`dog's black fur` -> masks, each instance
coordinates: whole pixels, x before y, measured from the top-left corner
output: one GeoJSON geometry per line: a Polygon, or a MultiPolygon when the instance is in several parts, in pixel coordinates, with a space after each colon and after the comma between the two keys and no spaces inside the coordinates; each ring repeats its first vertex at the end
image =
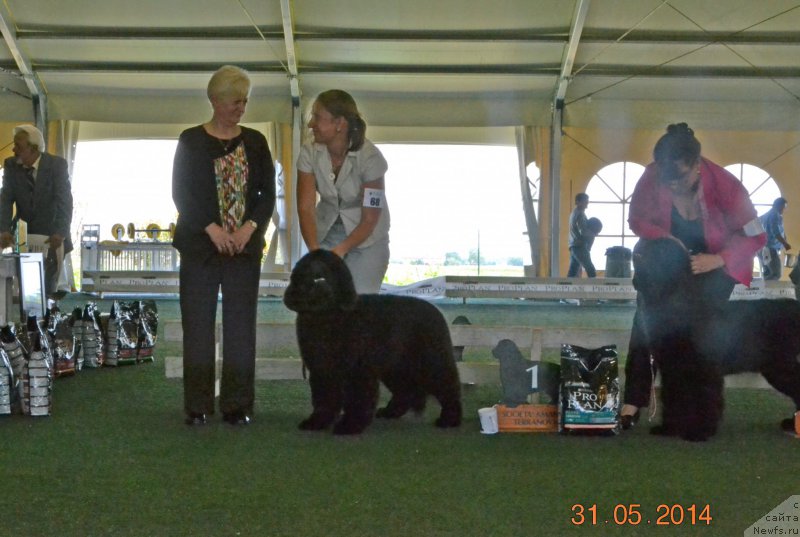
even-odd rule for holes
{"type": "Polygon", "coordinates": [[[791,398],[800,409],[800,303],[791,299],[768,299],[731,301],[724,305],[709,306],[697,285],[697,277],[691,274],[689,254],[682,245],[670,238],[638,242],[634,252],[634,285],[639,294],[639,307],[650,349],[661,372],[663,416],[662,424],[651,429],[654,434],[675,435],[691,441],[703,441],[714,435],[722,416],[723,402],[723,375],[751,371],[760,372],[771,385],[791,398]]]}
{"type": "Polygon", "coordinates": [[[374,416],[385,418],[399,418],[411,409],[418,413],[424,409],[427,395],[433,395],[442,406],[436,425],[443,428],[460,426],[462,416],[459,375],[454,358],[449,329],[443,315],[436,307],[421,299],[388,295],[357,295],[350,272],[341,258],[332,252],[320,249],[309,253],[299,260],[293,271],[284,296],[285,306],[298,313],[296,321],[297,337],[303,361],[309,372],[313,413],[298,426],[306,430],[323,430],[338,419],[334,427],[335,434],[359,434],[370,424],[374,416]],[[380,381],[393,393],[389,403],[375,413],[380,381]]]}

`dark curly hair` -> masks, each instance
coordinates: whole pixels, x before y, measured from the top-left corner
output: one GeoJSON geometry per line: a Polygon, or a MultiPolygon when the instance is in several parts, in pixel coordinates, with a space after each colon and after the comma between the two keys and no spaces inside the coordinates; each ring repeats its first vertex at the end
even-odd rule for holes
{"type": "Polygon", "coordinates": [[[701,151],[701,144],[694,135],[694,131],[685,123],[670,124],[667,128],[667,133],[660,138],[654,147],[653,156],[658,167],[661,180],[668,181],[680,176],[679,163],[689,166],[693,165],[699,160],[701,151]]]}

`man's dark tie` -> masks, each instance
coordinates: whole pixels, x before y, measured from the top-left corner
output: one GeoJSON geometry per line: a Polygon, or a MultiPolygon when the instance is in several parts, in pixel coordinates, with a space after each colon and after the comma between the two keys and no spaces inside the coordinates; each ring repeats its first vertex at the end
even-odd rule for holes
{"type": "Polygon", "coordinates": [[[24,168],[27,180],[32,190],[36,189],[35,188],[35,179],[33,173],[35,168],[31,167],[26,167],[28,168],[24,168]]]}

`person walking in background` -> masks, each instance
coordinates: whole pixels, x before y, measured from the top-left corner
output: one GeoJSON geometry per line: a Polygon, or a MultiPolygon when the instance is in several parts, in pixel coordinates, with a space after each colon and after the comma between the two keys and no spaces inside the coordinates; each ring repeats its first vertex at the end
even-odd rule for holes
{"type": "Polygon", "coordinates": [[[307,247],[311,251],[321,248],[328,249],[342,257],[352,274],[358,294],[378,293],[389,263],[389,238],[390,216],[385,196],[384,176],[388,167],[385,159],[376,146],[366,138],[366,124],[359,112],[352,96],[342,90],[332,89],[319,94],[313,104],[309,127],[314,138],[301,148],[297,164],[298,173],[297,202],[300,230],[307,247]]]}
{"type": "Polygon", "coordinates": [[[0,248],[4,249],[14,244],[13,232],[20,219],[26,223],[28,236],[42,235],[47,248],[45,268],[45,291],[48,296],[55,296],[58,292],[59,280],[63,272],[64,255],[73,249],[70,234],[73,209],[73,200],[66,159],[45,152],[45,144],[42,132],[32,125],[19,125],[13,129],[13,156],[5,160],[3,170],[3,184],[0,193],[0,248]],[[12,218],[14,205],[17,215],[12,218]]]}
{"type": "MultiPolygon", "coordinates": [[[[753,257],[766,241],[765,233],[747,191],[739,180],[722,167],[701,156],[701,144],[686,123],[668,125],[667,132],[657,142],[653,151],[654,161],[647,166],[632,194],[628,221],[631,229],[641,239],[671,238],[680,242],[690,254],[692,274],[690,293],[701,296],[711,308],[727,303],[737,281],[749,287],[752,277],[753,257]]],[[[650,355],[638,308],[634,316],[625,371],[626,376],[621,421],[622,429],[628,429],[636,422],[640,408],[649,405],[654,371],[651,366],[650,355]]]]}
{"type": "Polygon", "coordinates": [[[580,277],[581,267],[585,270],[588,277],[592,278],[596,277],[596,270],[591,259],[590,250],[592,244],[597,233],[593,233],[589,226],[585,212],[589,203],[589,196],[584,193],[580,193],[575,196],[575,206],[569,218],[569,240],[570,262],[567,277],[580,277]]]}
{"type": "Polygon", "coordinates": [[[782,268],[780,252],[783,247],[787,252],[792,248],[786,239],[783,221],[783,213],[788,203],[785,198],[781,197],[774,200],[772,208],[760,217],[763,226],[767,237],[767,244],[760,250],[758,255],[763,276],[765,280],[779,280],[782,273],[782,268]]]}
{"type": "Polygon", "coordinates": [[[223,420],[233,425],[244,425],[251,421],[254,403],[256,320],[261,257],[265,244],[265,232],[275,204],[275,166],[264,134],[238,124],[245,112],[251,86],[248,74],[238,67],[227,65],[215,72],[208,83],[207,93],[213,112],[209,122],[187,129],[181,133],[174,158],[172,192],[178,214],[173,243],[180,253],[180,302],[183,336],[184,405],[187,425],[203,425],[214,411],[215,357],[215,320],[219,290],[222,294],[223,363],[219,399],[223,420]]]}

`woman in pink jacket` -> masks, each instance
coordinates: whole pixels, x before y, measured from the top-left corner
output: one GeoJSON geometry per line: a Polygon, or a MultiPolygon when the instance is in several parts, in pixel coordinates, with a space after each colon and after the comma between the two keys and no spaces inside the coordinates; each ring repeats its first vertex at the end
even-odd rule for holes
{"type": "MultiPolygon", "coordinates": [[[[653,151],[654,162],[647,166],[632,195],[628,222],[632,231],[642,239],[673,238],[681,242],[691,254],[691,265],[696,287],[711,305],[726,303],[737,281],[748,286],[751,281],[754,255],[765,243],[765,235],[747,191],[737,178],[718,165],[702,157],[700,143],[686,123],[668,125],[667,133],[660,138],[653,151]]],[[[648,349],[639,325],[639,312],[634,317],[627,362],[624,404],[621,414],[623,428],[630,428],[638,417],[640,407],[648,406],[652,382],[652,374],[648,349]]]]}

